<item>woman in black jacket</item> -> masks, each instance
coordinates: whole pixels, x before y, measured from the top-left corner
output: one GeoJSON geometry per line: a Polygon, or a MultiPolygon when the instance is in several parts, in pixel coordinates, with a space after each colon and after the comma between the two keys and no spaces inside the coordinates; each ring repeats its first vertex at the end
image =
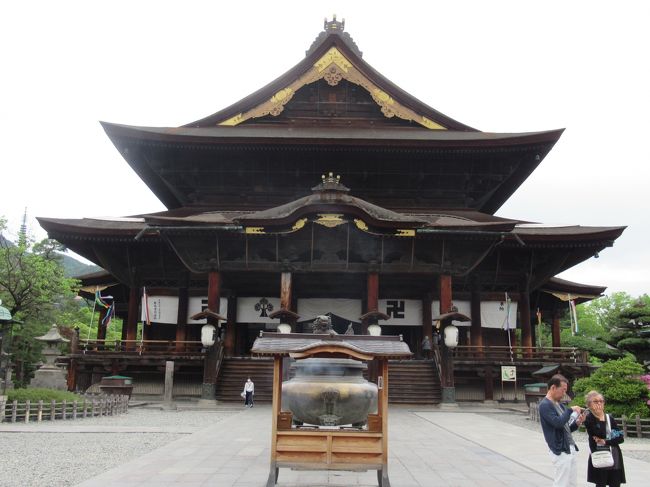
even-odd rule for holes
{"type": "Polygon", "coordinates": [[[586,396],[586,404],[591,413],[587,417],[584,422],[588,435],[590,451],[594,452],[598,447],[609,446],[614,460],[614,466],[609,468],[594,468],[590,456],[588,464],[588,471],[587,478],[588,482],[595,483],[597,487],[617,487],[626,482],[622,453],[619,444],[624,441],[623,433],[619,428],[614,418],[606,414],[604,408],[604,397],[596,391],[590,391],[586,396]],[[610,431],[608,436],[607,415],[610,420],[610,431]]]}

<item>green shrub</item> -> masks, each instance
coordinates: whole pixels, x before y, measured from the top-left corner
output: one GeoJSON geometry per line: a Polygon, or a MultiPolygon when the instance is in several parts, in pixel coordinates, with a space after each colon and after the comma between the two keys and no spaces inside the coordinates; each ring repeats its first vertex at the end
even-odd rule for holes
{"type": "Polygon", "coordinates": [[[571,346],[588,351],[590,356],[596,357],[602,360],[614,359],[622,357],[623,353],[619,350],[613,347],[609,347],[607,343],[598,339],[575,335],[577,336],[567,336],[563,337],[562,342],[563,346],[571,346]]]}
{"type": "Polygon", "coordinates": [[[12,401],[16,400],[22,402],[29,400],[33,403],[42,400],[45,402],[49,402],[53,400],[59,402],[63,400],[70,402],[77,400],[79,401],[83,399],[80,395],[65,391],[46,389],[32,388],[30,389],[16,389],[7,391],[8,401],[12,401]]]}
{"type": "Polygon", "coordinates": [[[628,356],[619,360],[612,360],[605,363],[589,377],[577,380],[572,388],[575,394],[574,404],[584,406],[584,395],[591,390],[599,391],[605,397],[607,412],[619,417],[623,415],[630,417],[638,414],[642,417],[650,417],[650,409],[646,403],[648,396],[648,390],[644,382],[638,378],[644,373],[643,366],[637,363],[633,357],[628,356]]]}

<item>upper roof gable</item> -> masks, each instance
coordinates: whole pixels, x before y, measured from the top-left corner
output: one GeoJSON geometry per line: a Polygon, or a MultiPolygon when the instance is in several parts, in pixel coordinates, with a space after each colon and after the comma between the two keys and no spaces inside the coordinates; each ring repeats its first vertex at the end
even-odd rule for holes
{"type": "Polygon", "coordinates": [[[477,131],[443,114],[423,103],[400,88],[378,72],[362,59],[362,54],[347,33],[343,31],[344,22],[337,22],[335,16],[333,21],[325,23],[325,29],[317,38],[307,52],[305,58],[291,69],[278,78],[252,94],[230,106],[209,116],[186,125],[186,127],[235,126],[245,122],[266,117],[278,116],[301,88],[322,80],[332,87],[345,80],[366,90],[387,118],[397,117],[428,129],[435,130],[477,131]]]}

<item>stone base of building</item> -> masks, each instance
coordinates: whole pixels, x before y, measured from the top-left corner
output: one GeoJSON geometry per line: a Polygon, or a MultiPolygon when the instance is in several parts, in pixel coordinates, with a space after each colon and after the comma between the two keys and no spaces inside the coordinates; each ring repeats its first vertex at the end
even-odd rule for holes
{"type": "Polygon", "coordinates": [[[215,384],[203,383],[202,386],[201,395],[201,399],[204,400],[210,400],[215,401],[216,397],[216,386],[215,384]]]}
{"type": "Polygon", "coordinates": [[[455,404],[456,400],[455,387],[442,387],[442,391],[441,389],[442,395],[442,404],[455,404]]]}

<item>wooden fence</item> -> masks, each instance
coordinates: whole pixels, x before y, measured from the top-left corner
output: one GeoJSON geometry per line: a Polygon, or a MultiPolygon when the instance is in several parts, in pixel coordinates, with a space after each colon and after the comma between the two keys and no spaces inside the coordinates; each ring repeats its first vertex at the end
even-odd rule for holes
{"type": "Polygon", "coordinates": [[[125,395],[84,395],[81,400],[69,402],[65,400],[58,402],[54,400],[46,402],[40,400],[34,403],[29,400],[22,402],[15,400],[11,402],[5,402],[6,396],[0,396],[0,422],[22,423],[39,422],[46,420],[72,420],[80,418],[99,416],[111,416],[128,412],[128,405],[129,397],[125,395]]]}
{"type": "MultiPolygon", "coordinates": [[[[623,431],[625,437],[650,438],[650,419],[642,419],[638,414],[634,417],[630,418],[623,416],[620,418],[614,417],[619,426],[623,431]]],[[[540,421],[538,407],[538,403],[531,403],[529,406],[529,415],[531,420],[538,422],[540,421]]]]}
{"type": "Polygon", "coordinates": [[[550,347],[544,348],[515,346],[511,347],[503,346],[459,346],[453,348],[454,361],[486,362],[484,363],[533,362],[566,363],[586,363],[588,360],[587,352],[573,347],[550,347]]]}

